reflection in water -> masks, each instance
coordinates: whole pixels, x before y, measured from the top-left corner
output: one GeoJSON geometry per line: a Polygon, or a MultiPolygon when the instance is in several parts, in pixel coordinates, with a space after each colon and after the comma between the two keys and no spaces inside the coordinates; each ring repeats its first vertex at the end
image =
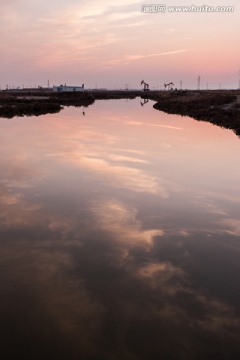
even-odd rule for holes
{"type": "Polygon", "coordinates": [[[138,101],[119,101],[98,102],[88,109],[87,117],[82,116],[81,109],[69,108],[58,114],[20,119],[0,120],[1,131],[0,218],[0,287],[1,351],[5,359],[15,359],[22,355],[26,359],[212,359],[237,359],[240,355],[239,337],[240,333],[239,303],[240,295],[240,271],[239,252],[240,220],[239,216],[240,194],[239,184],[240,172],[237,162],[240,145],[238,138],[231,132],[206,123],[154,111],[150,102],[141,108],[138,101]]]}

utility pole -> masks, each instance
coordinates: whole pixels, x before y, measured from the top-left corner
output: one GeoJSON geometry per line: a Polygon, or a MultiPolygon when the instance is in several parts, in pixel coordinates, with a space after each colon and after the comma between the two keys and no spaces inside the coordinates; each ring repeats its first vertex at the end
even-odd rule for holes
{"type": "Polygon", "coordinates": [[[182,90],[182,79],[180,82],[180,90],[182,90]]]}
{"type": "Polygon", "coordinates": [[[50,84],[49,79],[48,81],[48,90],[50,86],[50,84]]]}
{"type": "Polygon", "coordinates": [[[200,76],[198,76],[197,86],[197,90],[200,90],[200,86],[201,80],[200,76]]]}

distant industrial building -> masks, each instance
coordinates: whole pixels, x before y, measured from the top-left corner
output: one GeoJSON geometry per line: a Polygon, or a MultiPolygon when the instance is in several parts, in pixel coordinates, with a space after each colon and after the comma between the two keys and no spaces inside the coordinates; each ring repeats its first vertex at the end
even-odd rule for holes
{"type": "Polygon", "coordinates": [[[83,86],[68,86],[65,84],[66,85],[55,86],[54,84],[53,89],[53,91],[58,92],[83,92],[84,90],[84,84],[81,85],[83,86]]]}

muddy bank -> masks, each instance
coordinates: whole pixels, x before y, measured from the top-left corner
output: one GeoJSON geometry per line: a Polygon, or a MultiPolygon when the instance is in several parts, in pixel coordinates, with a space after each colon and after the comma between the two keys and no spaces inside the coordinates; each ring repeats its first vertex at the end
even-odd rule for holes
{"type": "Polygon", "coordinates": [[[31,115],[37,116],[50,113],[56,113],[60,111],[62,107],[61,105],[52,103],[40,103],[36,101],[32,101],[32,102],[27,104],[23,103],[13,104],[12,103],[8,104],[0,105],[0,117],[7,118],[11,118],[15,116],[21,117],[22,116],[33,116],[31,115]]]}
{"type": "Polygon", "coordinates": [[[60,111],[64,106],[74,106],[79,107],[83,106],[86,107],[90,105],[95,101],[94,97],[89,94],[70,93],[66,93],[56,94],[52,92],[34,92],[32,93],[28,91],[27,93],[21,92],[4,92],[0,93],[0,117],[9,118],[16,116],[30,116],[34,115],[36,116],[45,114],[50,113],[56,113],[60,111]]]}
{"type": "Polygon", "coordinates": [[[152,106],[156,109],[172,114],[177,114],[185,116],[189,116],[197,120],[208,121],[219,126],[233,130],[238,135],[240,135],[240,104],[238,101],[239,91],[206,91],[198,92],[190,91],[186,92],[182,91],[177,92],[163,92],[157,95],[143,95],[143,97],[147,97],[157,102],[152,106]]]}
{"type": "Polygon", "coordinates": [[[85,91],[84,93],[76,92],[67,92],[57,93],[50,91],[30,91],[24,92],[23,90],[14,92],[4,91],[0,92],[0,117],[11,118],[15,116],[22,116],[41,115],[49,113],[57,113],[65,106],[86,107],[94,103],[95,100],[128,99],[133,99],[140,96],[144,99],[150,99],[156,102],[153,106],[154,108],[168,113],[189,116],[197,120],[208,121],[219,126],[234,130],[237,135],[240,135],[240,91],[232,91],[228,90],[216,91],[178,91],[174,92],[162,91],[151,91],[144,93],[140,90],[133,91],[101,90],[85,91]]]}
{"type": "Polygon", "coordinates": [[[15,116],[22,116],[41,115],[49,113],[57,113],[65,106],[86,107],[94,103],[95,100],[125,99],[124,98],[132,99],[142,95],[142,91],[125,91],[127,90],[120,91],[112,90],[100,91],[102,90],[86,91],[84,93],[76,92],[64,92],[58,93],[50,91],[27,91],[21,90],[19,91],[4,91],[0,92],[0,117],[11,118],[15,116]]]}

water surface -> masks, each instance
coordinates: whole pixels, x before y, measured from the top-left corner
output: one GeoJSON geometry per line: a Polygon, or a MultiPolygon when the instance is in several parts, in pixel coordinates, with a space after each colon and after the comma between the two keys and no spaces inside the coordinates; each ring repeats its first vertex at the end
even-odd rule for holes
{"type": "Polygon", "coordinates": [[[240,140],[234,133],[211,124],[154,110],[151,102],[142,107],[138,100],[99,101],[86,109],[83,117],[82,109],[70,107],[57,114],[34,117],[0,119],[0,300],[1,352],[6,360],[21,357],[28,359],[104,359],[108,360],[123,359],[237,359],[240,355],[240,320],[239,316],[240,286],[240,170],[239,166],[240,140]]]}

